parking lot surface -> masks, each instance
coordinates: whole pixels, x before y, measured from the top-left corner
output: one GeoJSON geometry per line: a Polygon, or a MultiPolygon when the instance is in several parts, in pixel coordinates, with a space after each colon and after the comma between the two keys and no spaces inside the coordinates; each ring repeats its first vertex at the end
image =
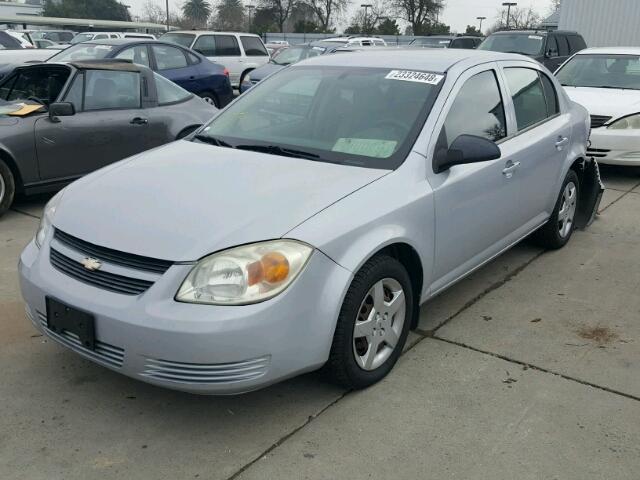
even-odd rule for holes
{"type": "Polygon", "coordinates": [[[200,397],[158,388],[112,373],[41,337],[26,320],[19,292],[16,266],[19,253],[35,232],[46,197],[22,201],[0,220],[0,479],[201,479],[328,478],[637,479],[640,468],[640,328],[640,309],[640,175],[634,170],[603,168],[606,190],[598,219],[587,231],[577,232],[564,250],[546,253],[524,242],[422,307],[419,329],[411,334],[407,350],[392,373],[378,385],[361,392],[346,392],[311,374],[253,393],[237,397],[200,397]]]}

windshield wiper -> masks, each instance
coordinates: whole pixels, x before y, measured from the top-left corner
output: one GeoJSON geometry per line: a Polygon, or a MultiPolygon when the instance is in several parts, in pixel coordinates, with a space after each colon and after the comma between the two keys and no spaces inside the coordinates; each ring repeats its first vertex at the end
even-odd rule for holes
{"type": "Polygon", "coordinates": [[[638,89],[630,87],[611,86],[607,85],[603,85],[599,86],[594,86],[589,88],[594,88],[613,89],[632,90],[638,90],[638,89]]]}
{"type": "Polygon", "coordinates": [[[301,150],[285,148],[275,145],[237,145],[235,148],[242,150],[247,150],[290,157],[307,159],[312,160],[316,160],[320,159],[320,156],[313,153],[301,150]]]}
{"type": "Polygon", "coordinates": [[[195,139],[202,142],[221,147],[230,148],[234,148],[232,145],[218,138],[202,134],[198,134],[194,136],[194,140],[195,139]]]}

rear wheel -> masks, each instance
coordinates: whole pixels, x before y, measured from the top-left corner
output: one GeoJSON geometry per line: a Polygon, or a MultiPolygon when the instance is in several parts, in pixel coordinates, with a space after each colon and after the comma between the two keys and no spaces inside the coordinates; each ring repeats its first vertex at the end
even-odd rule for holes
{"type": "Polygon", "coordinates": [[[238,91],[244,82],[246,78],[246,76],[253,70],[248,70],[244,72],[243,72],[240,78],[240,80],[238,86],[238,91]]]}
{"type": "Polygon", "coordinates": [[[576,172],[570,169],[564,181],[553,212],[548,222],[533,234],[533,239],[541,246],[548,249],[558,249],[564,246],[569,240],[575,228],[575,217],[577,209],[580,191],[579,180],[576,172]]]}
{"type": "Polygon", "coordinates": [[[11,171],[4,161],[0,159],[0,216],[4,214],[8,210],[12,203],[15,195],[15,180],[11,171]]]}
{"type": "Polygon", "coordinates": [[[210,104],[216,107],[216,108],[220,108],[219,106],[219,102],[217,98],[214,93],[208,92],[204,92],[199,95],[205,102],[210,104]]]}
{"type": "Polygon", "coordinates": [[[325,370],[331,380],[349,388],[359,389],[367,387],[383,379],[394,366],[406,341],[414,308],[413,293],[409,276],[402,264],[392,257],[382,255],[369,260],[355,276],[345,298],[337,323],[330,355],[325,370]]]}

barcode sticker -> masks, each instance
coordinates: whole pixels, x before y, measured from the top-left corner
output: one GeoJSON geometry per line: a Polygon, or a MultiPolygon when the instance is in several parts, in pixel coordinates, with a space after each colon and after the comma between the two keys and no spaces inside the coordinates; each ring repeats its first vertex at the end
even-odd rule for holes
{"type": "Polygon", "coordinates": [[[392,70],[387,74],[386,79],[389,79],[406,81],[436,85],[445,77],[439,74],[415,71],[401,70],[392,70]]]}

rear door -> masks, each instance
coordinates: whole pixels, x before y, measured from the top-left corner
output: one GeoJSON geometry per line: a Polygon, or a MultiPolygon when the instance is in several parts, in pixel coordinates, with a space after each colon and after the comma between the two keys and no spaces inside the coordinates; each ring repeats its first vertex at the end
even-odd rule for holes
{"type": "Polygon", "coordinates": [[[146,135],[148,124],[141,102],[143,91],[139,72],[99,70],[88,70],[77,74],[63,100],[74,104],[77,113],[73,116],[59,117],[56,123],[46,117],[39,119],[35,126],[35,139],[39,165],[42,180],[73,177],[85,174],[109,164],[145,150],[147,148],[146,135]]]}
{"type": "Polygon", "coordinates": [[[177,47],[159,44],[160,45],[151,45],[154,63],[153,69],[162,75],[189,91],[193,91],[196,85],[197,81],[196,69],[190,65],[186,56],[183,50],[177,47]]]}
{"type": "Polygon", "coordinates": [[[217,34],[205,34],[199,36],[194,43],[193,49],[200,52],[211,60],[223,65],[228,69],[231,82],[234,86],[239,84],[240,77],[244,69],[244,61],[238,40],[235,35],[217,34]]]}

